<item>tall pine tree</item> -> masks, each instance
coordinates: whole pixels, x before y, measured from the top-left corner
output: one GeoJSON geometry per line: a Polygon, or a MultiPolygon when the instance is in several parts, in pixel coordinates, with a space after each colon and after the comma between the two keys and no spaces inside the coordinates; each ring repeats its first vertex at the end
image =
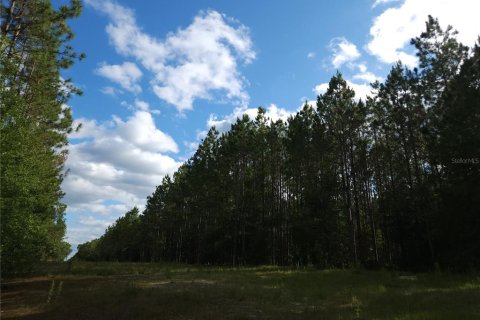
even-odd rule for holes
{"type": "Polygon", "coordinates": [[[80,14],[81,4],[79,0],[72,0],[69,6],[62,6],[55,10],[48,0],[11,0],[1,4],[0,73],[0,102],[1,186],[0,209],[2,217],[1,240],[1,262],[3,275],[28,271],[38,261],[50,259],[63,259],[69,252],[69,245],[63,241],[65,231],[64,212],[66,206],[60,202],[63,194],[60,188],[63,176],[63,167],[67,154],[67,135],[72,129],[72,118],[70,110],[65,104],[70,96],[79,91],[67,80],[62,80],[59,70],[70,67],[77,56],[68,43],[74,35],[65,21],[80,14]]]}

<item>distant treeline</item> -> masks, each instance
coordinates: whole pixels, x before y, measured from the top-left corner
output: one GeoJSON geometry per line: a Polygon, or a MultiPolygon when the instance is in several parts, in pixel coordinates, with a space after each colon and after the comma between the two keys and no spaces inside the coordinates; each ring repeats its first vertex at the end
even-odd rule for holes
{"type": "Polygon", "coordinates": [[[480,267],[480,47],[468,48],[458,42],[452,29],[442,30],[437,20],[429,17],[424,33],[413,40],[420,66],[412,70],[399,62],[393,66],[385,81],[372,84],[373,95],[365,101],[358,101],[339,72],[332,78],[327,91],[318,97],[316,106],[307,105],[285,122],[269,120],[261,107],[255,120],[243,115],[224,135],[211,128],[194,155],[171,177],[166,176],[150,197],[142,215],[136,207],[119,219],[98,239],[80,245],[76,258],[90,260],[147,261],[170,261],[204,264],[239,265],[265,264],[294,265],[314,264],[320,267],[381,266],[425,271],[437,267],[461,270],[480,267]]]}

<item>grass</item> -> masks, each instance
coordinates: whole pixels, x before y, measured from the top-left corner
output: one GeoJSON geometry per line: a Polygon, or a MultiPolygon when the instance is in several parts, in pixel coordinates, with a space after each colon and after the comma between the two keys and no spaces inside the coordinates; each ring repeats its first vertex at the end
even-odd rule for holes
{"type": "Polygon", "coordinates": [[[211,319],[393,319],[397,320],[444,319],[480,319],[480,277],[469,275],[431,274],[410,274],[386,271],[293,269],[268,266],[245,268],[230,268],[206,267],[166,264],[120,263],[98,263],[76,262],[72,264],[54,265],[40,270],[37,275],[20,279],[2,280],[1,319],[211,319]]]}

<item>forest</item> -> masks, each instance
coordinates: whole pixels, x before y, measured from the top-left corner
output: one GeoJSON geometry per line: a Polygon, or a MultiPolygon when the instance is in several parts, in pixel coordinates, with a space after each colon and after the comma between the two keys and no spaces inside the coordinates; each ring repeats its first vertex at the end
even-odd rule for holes
{"type": "Polygon", "coordinates": [[[442,30],[437,19],[429,16],[425,31],[411,41],[419,61],[419,66],[411,70],[400,61],[393,66],[385,81],[372,83],[372,94],[365,101],[357,99],[339,71],[332,77],[327,91],[317,97],[316,105],[308,104],[286,121],[272,121],[261,106],[254,120],[245,115],[234,123],[229,131],[220,134],[213,126],[195,152],[172,176],[166,176],[147,199],[147,204],[142,213],[135,207],[120,218],[98,239],[79,245],[75,259],[98,261],[174,262],[191,264],[237,266],[261,265],[300,266],[312,265],[320,268],[381,267],[415,271],[438,270],[463,271],[477,269],[480,265],[480,58],[480,41],[471,49],[459,43],[452,27],[442,30]]]}
{"type": "MultiPolygon", "coordinates": [[[[442,28],[438,20],[430,15],[423,32],[411,41],[411,50],[416,52],[419,64],[413,69],[398,60],[384,80],[371,83],[371,96],[360,100],[341,73],[336,71],[325,92],[284,120],[271,119],[268,111],[260,106],[254,119],[244,114],[225,133],[212,126],[192,155],[171,175],[165,175],[148,197],[144,208],[134,207],[110,225],[99,238],[80,244],[75,255],[70,258],[72,240],[66,237],[66,200],[62,184],[68,173],[69,140],[82,126],[75,123],[69,101],[82,92],[67,75],[80,73],[66,71],[86,55],[73,49],[71,20],[79,17],[84,3],[80,0],[65,0],[66,5],[47,0],[1,0],[0,15],[0,318],[5,319],[313,319],[358,319],[422,320],[478,319],[480,315],[480,53],[480,37],[472,48],[461,44],[453,27],[442,28]]],[[[78,188],[70,196],[85,200],[78,188]]],[[[123,6],[104,0],[110,8],[123,6]]],[[[154,132],[167,136],[153,125],[154,132]]],[[[123,17],[131,12],[125,8],[123,17]]]]}
{"type": "MultiPolygon", "coordinates": [[[[372,83],[372,93],[366,100],[358,99],[339,71],[331,79],[327,91],[317,97],[316,103],[307,103],[286,121],[269,119],[265,109],[260,107],[254,120],[245,115],[233,124],[229,131],[220,133],[212,126],[195,153],[171,176],[165,176],[149,197],[144,210],[133,208],[109,227],[100,238],[81,244],[73,259],[97,261],[166,262],[206,265],[237,266],[267,265],[290,266],[315,266],[319,268],[380,267],[420,271],[441,269],[458,271],[477,270],[480,262],[480,41],[472,49],[459,42],[452,27],[442,29],[438,20],[430,16],[423,33],[410,41],[420,64],[411,70],[400,61],[393,65],[385,81],[372,83]]],[[[60,74],[86,55],[74,51],[70,43],[74,36],[67,21],[80,15],[82,3],[78,0],[54,9],[49,1],[2,1],[0,50],[1,234],[1,276],[28,273],[41,261],[63,261],[71,250],[65,239],[65,208],[61,184],[68,171],[64,166],[68,153],[68,135],[76,130],[70,108],[66,104],[72,96],[82,94],[69,79],[64,79],[60,74]]]]}

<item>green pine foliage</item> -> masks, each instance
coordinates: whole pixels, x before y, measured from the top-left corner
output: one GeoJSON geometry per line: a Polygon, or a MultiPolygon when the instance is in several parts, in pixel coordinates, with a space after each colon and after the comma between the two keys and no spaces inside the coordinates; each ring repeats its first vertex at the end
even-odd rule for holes
{"type": "Polygon", "coordinates": [[[480,127],[480,51],[479,46],[470,49],[457,42],[453,29],[442,30],[437,20],[429,16],[424,33],[412,40],[420,62],[419,67],[411,70],[399,62],[393,66],[384,83],[372,83],[374,94],[365,101],[357,100],[340,73],[331,78],[328,90],[317,98],[316,106],[307,105],[285,122],[269,120],[262,107],[254,120],[245,115],[233,124],[228,132],[220,134],[212,127],[195,154],[171,177],[167,176],[148,199],[144,214],[129,213],[111,226],[101,238],[79,246],[77,257],[92,260],[165,261],[173,262],[226,265],[315,265],[323,268],[360,266],[427,270],[439,267],[463,270],[480,267],[480,216],[478,212],[480,196],[480,127]]]}
{"type": "Polygon", "coordinates": [[[1,223],[1,266],[3,275],[16,274],[30,270],[38,261],[64,259],[70,251],[70,245],[64,241],[65,229],[64,215],[65,205],[61,203],[62,193],[60,187],[63,177],[63,165],[67,155],[67,135],[72,129],[72,118],[70,110],[65,104],[71,95],[80,92],[67,80],[60,78],[60,70],[69,67],[77,57],[68,44],[73,35],[66,23],[67,19],[79,16],[82,4],[77,0],[72,0],[69,6],[62,6],[57,10],[53,9],[49,1],[37,0],[21,1],[9,0],[1,3],[0,74],[0,109],[1,115],[0,134],[1,156],[1,194],[0,201],[1,223]]]}

